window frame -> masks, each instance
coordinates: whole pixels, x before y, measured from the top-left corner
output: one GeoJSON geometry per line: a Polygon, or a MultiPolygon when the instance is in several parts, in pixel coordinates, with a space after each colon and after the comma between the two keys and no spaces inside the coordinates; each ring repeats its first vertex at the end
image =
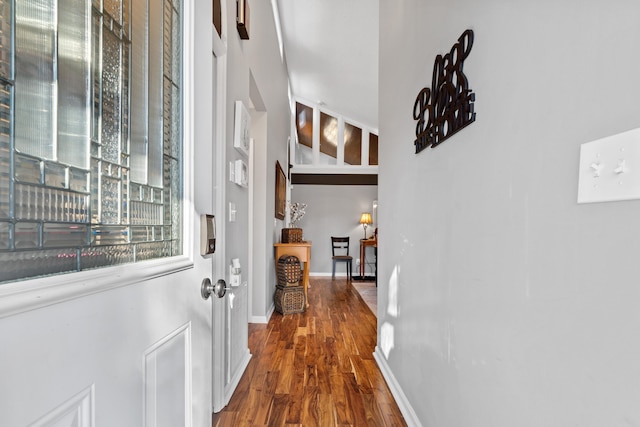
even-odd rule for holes
{"type": "Polygon", "coordinates": [[[292,117],[291,121],[292,137],[290,141],[291,162],[293,167],[292,174],[378,174],[378,165],[369,165],[369,139],[371,134],[379,135],[378,129],[373,127],[345,117],[314,102],[295,96],[291,101],[292,117]],[[297,102],[313,111],[313,122],[312,147],[304,146],[313,151],[313,163],[297,163],[297,155],[298,143],[297,122],[297,102]],[[320,150],[320,134],[321,130],[320,121],[321,113],[336,118],[338,125],[338,138],[336,164],[323,164],[319,162],[320,150]],[[344,162],[344,133],[345,123],[360,129],[362,133],[361,156],[361,165],[351,165],[344,162]],[[364,137],[365,133],[367,135],[365,143],[364,137]]]}
{"type": "Polygon", "coordinates": [[[183,31],[182,43],[183,53],[182,69],[183,87],[182,96],[183,100],[182,153],[182,179],[183,183],[181,204],[182,212],[182,255],[160,258],[81,271],[56,274],[51,276],[27,278],[0,284],[0,319],[18,314],[101,292],[131,285],[163,276],[194,268],[194,238],[195,222],[193,212],[194,188],[194,155],[195,149],[194,126],[195,98],[194,85],[194,63],[195,37],[193,33],[195,26],[195,7],[190,1],[183,1],[182,19],[183,31]]]}

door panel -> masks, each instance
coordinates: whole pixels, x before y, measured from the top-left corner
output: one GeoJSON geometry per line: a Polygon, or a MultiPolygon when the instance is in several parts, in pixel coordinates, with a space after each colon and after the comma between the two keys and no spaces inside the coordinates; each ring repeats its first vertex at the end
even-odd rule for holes
{"type": "Polygon", "coordinates": [[[148,350],[145,355],[144,361],[145,395],[145,426],[169,427],[183,425],[189,425],[188,417],[191,397],[188,392],[189,386],[190,368],[187,363],[191,358],[190,325],[188,324],[170,334],[148,350]]]}
{"type": "Polygon", "coordinates": [[[56,427],[89,427],[93,426],[94,415],[94,388],[90,387],[64,402],[52,411],[31,425],[30,427],[43,427],[47,426],[56,427]]]}
{"type": "Polygon", "coordinates": [[[232,288],[226,302],[226,306],[227,315],[225,332],[227,337],[226,352],[227,367],[226,374],[226,382],[225,386],[227,396],[231,396],[245,369],[251,356],[248,349],[248,297],[247,286],[246,282],[240,286],[232,288]]]}
{"type": "Polygon", "coordinates": [[[217,255],[204,257],[199,254],[199,216],[204,213],[217,213],[214,191],[215,160],[212,149],[212,103],[210,44],[211,36],[211,4],[206,2],[184,2],[185,42],[184,160],[185,185],[183,203],[185,256],[164,260],[157,260],[4,285],[0,289],[0,307],[13,306],[11,313],[0,311],[0,426],[44,426],[67,427],[165,425],[175,426],[211,426],[212,389],[212,300],[202,300],[199,287],[205,276],[217,281],[214,265],[217,255]],[[34,301],[48,298],[51,288],[70,289],[55,293],[65,298],[43,303],[34,301]],[[27,298],[18,291],[22,285],[29,289],[27,298]],[[181,266],[169,272],[168,264],[181,266]],[[22,302],[5,303],[18,299],[22,302]]]}

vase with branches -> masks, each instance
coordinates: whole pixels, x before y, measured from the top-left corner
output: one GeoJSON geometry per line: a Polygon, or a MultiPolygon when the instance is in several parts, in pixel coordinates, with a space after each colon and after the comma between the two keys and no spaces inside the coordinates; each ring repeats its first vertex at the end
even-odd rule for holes
{"type": "Polygon", "coordinates": [[[295,227],[295,223],[302,219],[305,214],[305,210],[307,206],[305,203],[294,202],[296,203],[290,203],[289,208],[290,223],[290,227],[295,227]]]}

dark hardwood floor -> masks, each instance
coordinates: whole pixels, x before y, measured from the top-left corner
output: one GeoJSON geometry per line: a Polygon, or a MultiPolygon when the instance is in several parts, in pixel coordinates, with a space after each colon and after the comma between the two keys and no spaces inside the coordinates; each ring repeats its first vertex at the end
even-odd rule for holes
{"type": "Polygon", "coordinates": [[[249,324],[249,347],[253,356],[228,406],[221,412],[213,415],[213,426],[407,426],[372,355],[376,344],[376,318],[345,278],[338,279],[311,277],[308,295],[310,306],[305,313],[288,315],[273,314],[268,324],[249,324]]]}

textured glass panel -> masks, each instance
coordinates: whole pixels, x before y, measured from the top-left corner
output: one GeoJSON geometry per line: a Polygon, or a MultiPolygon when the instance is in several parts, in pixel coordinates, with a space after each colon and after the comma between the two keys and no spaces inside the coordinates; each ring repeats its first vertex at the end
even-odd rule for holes
{"type": "Polygon", "coordinates": [[[114,20],[120,24],[122,23],[121,18],[121,11],[122,13],[121,4],[121,0],[103,0],[103,4],[104,12],[109,14],[114,20]]]}
{"type": "MultiPolygon", "coordinates": [[[[182,191],[181,165],[182,145],[181,101],[182,57],[180,16],[170,0],[154,0],[147,12],[147,2],[105,0],[103,18],[101,0],[21,0],[8,2],[0,0],[0,76],[11,77],[11,58],[16,57],[16,84],[0,85],[0,263],[0,281],[106,266],[182,253],[181,227],[182,191]],[[9,2],[16,5],[16,40],[10,40],[11,35],[9,2]],[[142,163],[140,183],[131,183],[134,174],[130,167],[142,163]],[[137,224],[132,231],[128,228],[134,217],[137,224]],[[136,139],[140,148],[134,158],[136,139]]],[[[173,1],[180,8],[183,2],[173,1]]]]}
{"type": "Polygon", "coordinates": [[[144,242],[148,241],[153,240],[153,231],[152,227],[146,226],[131,226],[131,242],[144,242]]]}
{"type": "Polygon", "coordinates": [[[171,224],[171,202],[170,204],[171,196],[171,165],[169,161],[171,159],[167,156],[165,156],[164,171],[163,170],[164,178],[164,188],[163,188],[165,204],[164,205],[164,211],[163,224],[171,224]]]}
{"type": "Polygon", "coordinates": [[[321,112],[320,115],[320,152],[330,157],[325,161],[329,164],[336,164],[338,139],[338,120],[334,117],[321,112]]]}
{"type": "Polygon", "coordinates": [[[54,159],[55,154],[54,123],[55,95],[54,66],[54,57],[56,36],[55,29],[55,8],[52,0],[16,1],[16,38],[15,42],[16,56],[15,147],[22,152],[47,159],[54,159]]]}
{"type": "Polygon", "coordinates": [[[54,224],[44,224],[43,231],[43,243],[44,247],[73,247],[86,245],[88,228],[86,225],[76,225],[54,224]]]}
{"type": "Polygon", "coordinates": [[[172,87],[172,123],[171,146],[171,156],[175,159],[181,158],[182,140],[182,117],[180,89],[174,85],[172,87]]]}
{"type": "Polygon", "coordinates": [[[121,199],[121,224],[129,224],[130,218],[129,187],[129,170],[122,168],[122,179],[121,186],[122,190],[121,199]]]}
{"type": "Polygon", "coordinates": [[[163,240],[164,237],[163,232],[163,228],[165,227],[159,226],[155,226],[157,227],[153,227],[153,239],[157,241],[159,241],[163,240]]]}
{"type": "MultiPolygon", "coordinates": [[[[91,141],[98,142],[101,134],[100,120],[101,114],[101,94],[102,90],[101,79],[101,60],[100,58],[101,50],[102,18],[97,12],[93,11],[92,22],[92,32],[91,36],[92,50],[91,52],[92,56],[92,86],[91,137],[91,141]]],[[[99,155],[93,147],[97,147],[92,144],[91,151],[94,156],[99,155]]]]}
{"type": "Polygon", "coordinates": [[[133,15],[131,71],[131,118],[130,128],[131,136],[130,149],[131,157],[130,161],[131,171],[131,181],[143,184],[147,184],[147,177],[148,105],[148,98],[147,63],[148,53],[147,46],[148,36],[146,32],[147,6],[147,2],[135,1],[133,5],[133,15]]]}
{"type": "Polygon", "coordinates": [[[136,261],[140,261],[159,258],[162,257],[166,257],[171,255],[171,242],[155,242],[151,243],[141,243],[136,245],[136,261]]]}
{"type": "Polygon", "coordinates": [[[11,130],[11,121],[12,97],[13,87],[7,84],[0,84],[0,146],[4,149],[8,149],[11,130]]]}
{"type": "Polygon", "coordinates": [[[124,35],[128,38],[131,33],[130,27],[131,25],[131,0],[122,0],[122,19],[123,25],[122,23],[124,35]]]}
{"type": "Polygon", "coordinates": [[[374,134],[370,134],[369,137],[369,165],[378,165],[378,136],[374,134]]]}
{"type": "Polygon", "coordinates": [[[142,201],[149,202],[149,203],[153,201],[153,191],[150,187],[146,186],[141,186],[140,189],[141,190],[140,194],[140,198],[142,201]]]}
{"type": "Polygon", "coordinates": [[[157,189],[153,189],[153,201],[156,203],[160,203],[160,204],[164,203],[164,194],[163,189],[161,189],[155,188],[157,189]]]}
{"type": "Polygon", "coordinates": [[[11,2],[9,1],[2,1],[0,4],[0,76],[10,80],[14,79],[13,78],[11,63],[11,2]]]}
{"type": "MultiPolygon", "coordinates": [[[[0,218],[9,218],[10,210],[10,127],[10,111],[11,107],[10,86],[0,85],[0,218]]],[[[2,21],[0,18],[0,25],[2,25],[2,21]]],[[[0,12],[3,10],[0,5],[0,12]]],[[[1,55],[3,50],[0,50],[1,55]]]]}
{"type": "Polygon", "coordinates": [[[133,247],[128,245],[119,245],[115,246],[103,246],[86,248],[82,250],[81,261],[81,269],[84,270],[101,267],[120,264],[130,263],[134,261],[133,251],[133,247]]]}
{"type": "Polygon", "coordinates": [[[344,128],[344,163],[351,165],[361,165],[362,137],[362,130],[358,127],[352,125],[348,123],[345,123],[344,128]]]}
{"type": "Polygon", "coordinates": [[[0,222],[0,249],[5,250],[9,249],[10,245],[10,230],[11,226],[9,222],[0,222]]]}
{"type": "Polygon", "coordinates": [[[159,204],[135,201],[131,201],[130,205],[131,209],[130,214],[131,220],[131,224],[142,225],[149,225],[162,224],[163,218],[162,214],[163,212],[163,206],[159,204]]]}
{"type": "MultiPolygon", "coordinates": [[[[148,185],[159,187],[162,186],[163,128],[163,74],[162,70],[163,64],[163,43],[150,43],[148,61],[149,66],[148,73],[149,84],[148,89],[149,114],[148,143],[148,185]]],[[[149,40],[163,41],[163,4],[160,0],[149,3],[149,40]]]]}
{"type": "Polygon", "coordinates": [[[121,244],[129,242],[129,236],[128,227],[122,226],[93,226],[91,231],[92,237],[91,245],[100,245],[121,244]]]}
{"type": "Polygon", "coordinates": [[[67,188],[67,168],[63,165],[52,163],[45,163],[44,168],[44,181],[47,186],[62,188],[67,188]]]}
{"type": "Polygon", "coordinates": [[[173,89],[172,84],[169,78],[165,77],[164,80],[164,90],[163,113],[163,141],[164,147],[163,149],[165,154],[171,154],[172,146],[172,127],[174,124],[173,116],[174,110],[174,106],[172,101],[173,97],[173,89]]]}
{"type": "Polygon", "coordinates": [[[120,173],[121,169],[118,165],[114,165],[114,164],[106,162],[102,162],[101,174],[104,176],[115,178],[120,178],[120,173]]]}
{"type": "Polygon", "coordinates": [[[72,208],[70,221],[78,223],[89,223],[89,196],[87,195],[75,193],[70,193],[72,197],[71,198],[72,203],[71,208],[72,208]]]}
{"type": "Polygon", "coordinates": [[[121,89],[120,71],[121,63],[121,41],[112,33],[106,29],[103,32],[103,55],[102,88],[102,159],[115,163],[119,163],[120,157],[120,151],[121,89]]]}
{"type": "Polygon", "coordinates": [[[30,185],[16,184],[15,195],[15,212],[14,217],[17,219],[35,219],[36,212],[37,208],[36,203],[36,192],[41,189],[30,185]]]}
{"type": "Polygon", "coordinates": [[[57,59],[58,73],[58,116],[57,120],[58,130],[58,158],[61,162],[81,168],[87,168],[89,160],[89,147],[91,116],[91,58],[90,43],[91,35],[90,18],[90,4],[85,0],[68,0],[58,2],[59,7],[58,16],[58,55],[57,59]]]}
{"type": "Polygon", "coordinates": [[[90,183],[91,193],[91,221],[94,225],[100,221],[100,199],[99,195],[100,183],[100,170],[101,162],[93,158],[91,161],[90,183]]]}
{"type": "Polygon", "coordinates": [[[69,168],[69,188],[74,191],[83,192],[88,192],[88,183],[89,175],[87,171],[69,168]]]}
{"type": "Polygon", "coordinates": [[[15,160],[15,178],[17,181],[38,184],[41,182],[41,162],[38,160],[30,157],[22,156],[16,153],[15,160]]]}
{"type": "Polygon", "coordinates": [[[164,0],[164,27],[163,42],[164,48],[163,55],[164,63],[163,67],[164,75],[171,80],[172,70],[172,21],[173,9],[169,0],[164,0]]]}
{"type": "Polygon", "coordinates": [[[172,35],[172,42],[171,46],[172,52],[172,80],[174,84],[181,87],[183,83],[181,79],[182,75],[181,71],[182,57],[182,52],[180,15],[175,9],[172,16],[173,21],[171,29],[172,35]]]}
{"type": "Polygon", "coordinates": [[[8,178],[0,176],[0,219],[6,219],[10,218],[10,182],[8,178]]]}
{"type": "Polygon", "coordinates": [[[0,281],[7,281],[30,277],[40,276],[77,270],[77,257],[75,249],[63,249],[59,250],[43,250],[11,252],[0,253],[0,263],[3,267],[0,271],[0,281]]]}
{"type": "Polygon", "coordinates": [[[130,201],[141,200],[141,185],[131,182],[130,185],[129,196],[130,201]]]}
{"type": "Polygon", "coordinates": [[[24,186],[17,186],[18,191],[16,195],[21,197],[29,191],[29,200],[33,200],[33,193],[37,196],[38,204],[34,212],[33,202],[26,207],[21,204],[16,203],[16,214],[20,209],[28,211],[28,215],[21,218],[26,219],[34,219],[47,221],[66,222],[76,222],[85,223],[89,220],[88,215],[89,199],[88,195],[73,192],[65,190],[59,190],[48,188],[43,188],[24,186]]]}
{"type": "MultiPolygon", "coordinates": [[[[122,71],[122,113],[121,136],[121,150],[124,156],[128,156],[130,153],[130,133],[129,135],[130,127],[130,100],[129,102],[130,94],[130,52],[131,50],[129,44],[123,44],[122,71]]],[[[121,160],[120,164],[128,166],[128,161],[121,160]]]]}
{"type": "Polygon", "coordinates": [[[39,223],[23,223],[19,222],[15,224],[15,245],[16,249],[37,248],[39,245],[39,223]]]}
{"type": "Polygon", "coordinates": [[[103,176],[101,184],[101,215],[100,220],[102,224],[119,224],[120,189],[120,180],[103,176]]]}
{"type": "MultiPolygon", "coordinates": [[[[170,203],[172,211],[171,214],[171,223],[176,225],[181,224],[182,213],[181,208],[181,202],[182,196],[181,192],[182,186],[182,181],[181,179],[182,173],[178,162],[174,160],[171,160],[171,194],[170,203]]],[[[182,237],[181,235],[182,227],[175,226],[173,229],[172,239],[178,242],[181,248],[182,237]]]]}

